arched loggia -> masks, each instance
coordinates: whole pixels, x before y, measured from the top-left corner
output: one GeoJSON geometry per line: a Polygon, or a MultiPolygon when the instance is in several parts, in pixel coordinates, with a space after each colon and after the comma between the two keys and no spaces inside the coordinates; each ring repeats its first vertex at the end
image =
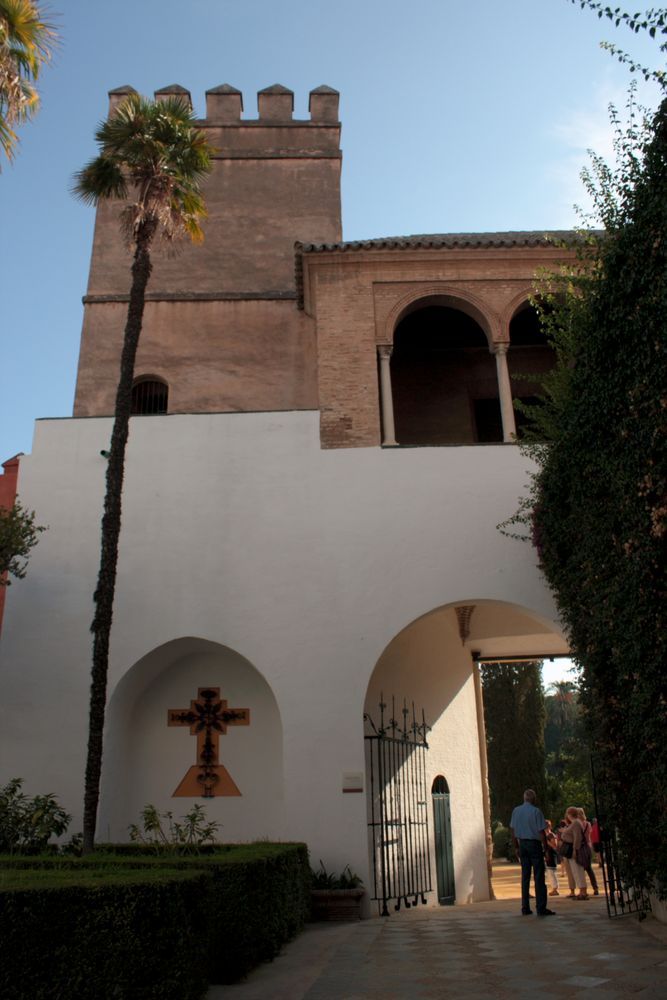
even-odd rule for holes
{"type": "Polygon", "coordinates": [[[469,444],[502,441],[503,435],[495,360],[489,350],[487,335],[474,317],[446,300],[430,299],[413,306],[396,327],[391,362],[391,377],[396,435],[400,445],[469,444]]]}

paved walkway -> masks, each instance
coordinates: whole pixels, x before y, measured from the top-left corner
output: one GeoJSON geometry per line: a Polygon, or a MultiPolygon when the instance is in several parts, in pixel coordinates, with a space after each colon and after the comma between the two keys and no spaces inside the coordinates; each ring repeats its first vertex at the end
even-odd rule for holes
{"type": "MultiPolygon", "coordinates": [[[[622,998],[667,997],[667,929],[650,917],[640,925],[635,916],[608,920],[603,895],[583,903],[561,896],[548,900],[558,916],[545,918],[521,916],[518,898],[502,898],[493,902],[451,907],[424,907],[352,924],[312,924],[271,963],[256,969],[243,984],[210,987],[207,1000],[428,1000],[447,998],[466,1000],[561,1000],[565,994],[583,991],[593,1000],[616,1000],[622,998]]],[[[500,882],[494,879],[498,895],[517,895],[518,873],[506,869],[500,882]]]]}

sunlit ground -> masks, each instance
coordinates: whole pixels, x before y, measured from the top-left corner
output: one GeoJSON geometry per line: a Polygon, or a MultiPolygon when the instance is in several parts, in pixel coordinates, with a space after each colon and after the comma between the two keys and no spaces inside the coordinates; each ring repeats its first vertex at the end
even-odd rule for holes
{"type": "MultiPolygon", "coordinates": [[[[496,899],[521,899],[521,872],[520,865],[501,860],[494,859],[493,866],[492,884],[496,899]]],[[[568,891],[566,875],[559,873],[559,898],[567,897],[568,891]]],[[[600,899],[604,898],[602,891],[602,875],[596,862],[595,869],[601,889],[600,899]]],[[[551,906],[554,898],[550,898],[549,905],[551,906]]]]}

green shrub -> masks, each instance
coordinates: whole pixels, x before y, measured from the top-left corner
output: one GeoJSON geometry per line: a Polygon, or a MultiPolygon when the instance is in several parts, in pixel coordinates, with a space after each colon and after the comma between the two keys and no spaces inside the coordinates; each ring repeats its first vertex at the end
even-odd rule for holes
{"type": "Polygon", "coordinates": [[[141,811],[141,824],[131,824],[129,828],[130,838],[132,842],[158,850],[166,848],[176,849],[181,853],[198,853],[203,846],[214,845],[219,824],[215,821],[207,820],[203,806],[198,803],[179,820],[175,820],[171,810],[161,813],[150,803],[141,811]]]}
{"type": "Polygon", "coordinates": [[[509,828],[500,824],[495,827],[493,834],[493,858],[503,858],[509,860],[514,860],[514,850],[509,828]]]}
{"type": "Polygon", "coordinates": [[[62,835],[66,830],[72,818],[58,803],[53,794],[41,795],[30,799],[22,790],[23,780],[15,777],[0,789],[0,852],[32,854],[44,851],[51,837],[62,835]]]}
{"type": "Polygon", "coordinates": [[[352,872],[349,866],[346,866],[340,874],[327,871],[321,859],[319,868],[311,870],[311,889],[341,889],[346,890],[358,888],[363,885],[362,879],[356,874],[352,872]]]}
{"type": "Polygon", "coordinates": [[[209,873],[162,870],[111,872],[103,868],[74,870],[70,867],[3,870],[1,876],[0,938],[3,943],[3,962],[0,971],[0,996],[5,1000],[196,1000],[206,992],[207,903],[212,883],[209,873]]]}

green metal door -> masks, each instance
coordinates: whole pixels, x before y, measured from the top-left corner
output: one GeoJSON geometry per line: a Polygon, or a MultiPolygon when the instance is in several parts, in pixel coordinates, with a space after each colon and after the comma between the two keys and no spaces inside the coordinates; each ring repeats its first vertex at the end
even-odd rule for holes
{"type": "Polygon", "coordinates": [[[434,820],[438,902],[442,905],[452,905],[455,901],[455,886],[451,829],[450,798],[448,786],[444,777],[441,775],[435,778],[432,787],[432,797],[434,820]]]}

